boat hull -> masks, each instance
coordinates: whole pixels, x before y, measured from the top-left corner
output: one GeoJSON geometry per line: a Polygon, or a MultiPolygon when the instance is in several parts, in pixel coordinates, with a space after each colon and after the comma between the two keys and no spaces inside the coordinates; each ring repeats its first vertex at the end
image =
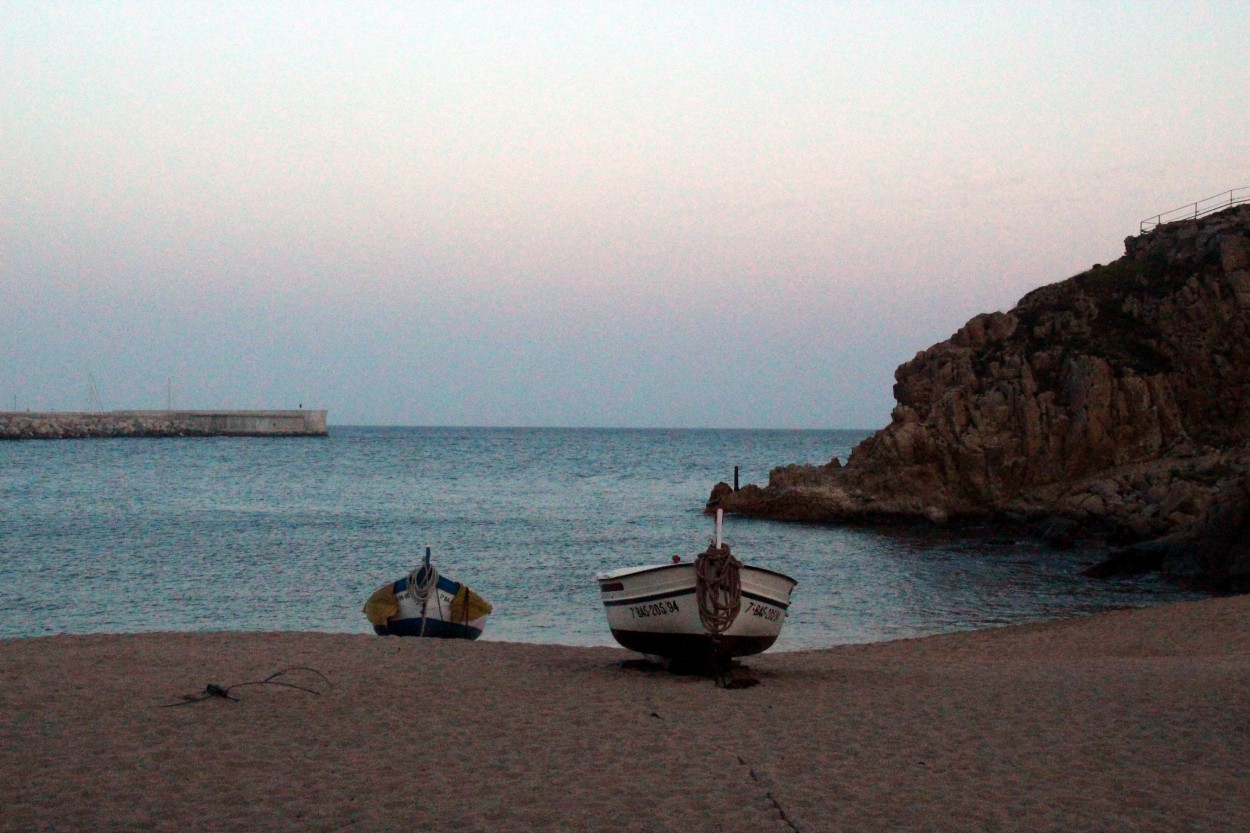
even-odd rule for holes
{"type": "Polygon", "coordinates": [[[743,565],[740,571],[742,593],[738,614],[730,627],[715,640],[706,632],[699,615],[694,564],[690,563],[675,564],[620,570],[598,576],[602,600],[612,635],[623,647],[645,654],[667,658],[696,658],[717,652],[731,657],[746,656],[764,652],[776,642],[786,617],[795,580],[774,571],[743,565]]]}
{"type": "Polygon", "coordinates": [[[387,620],[385,625],[373,624],[374,631],[379,635],[414,636],[432,638],[446,638],[474,640],[482,635],[487,617],[482,616],[464,621],[453,621],[451,613],[453,601],[461,585],[440,575],[435,593],[422,605],[408,595],[408,577],[403,578],[390,585],[398,605],[398,612],[387,620]]]}

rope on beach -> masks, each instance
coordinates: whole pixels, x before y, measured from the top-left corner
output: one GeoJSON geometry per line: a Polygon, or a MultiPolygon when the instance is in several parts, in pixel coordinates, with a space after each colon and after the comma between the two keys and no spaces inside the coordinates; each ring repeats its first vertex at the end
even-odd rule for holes
{"type": "Polygon", "coordinates": [[[695,560],[696,582],[696,594],[701,622],[708,633],[715,637],[727,630],[733,623],[738,615],[741,599],[740,569],[742,565],[731,553],[728,544],[723,544],[718,548],[712,545],[695,560]]]}
{"type": "Polygon", "coordinates": [[[407,591],[414,602],[421,606],[421,627],[419,636],[424,636],[427,618],[426,610],[430,597],[433,596],[439,605],[441,619],[441,601],[438,597],[436,591],[439,576],[438,569],[428,562],[416,568],[409,575],[408,580],[407,591]]]}
{"type": "Polygon", "coordinates": [[[216,697],[238,702],[239,698],[229,693],[234,689],[252,685],[272,685],[293,688],[319,697],[323,692],[312,688],[276,679],[291,672],[302,671],[317,675],[326,685],[327,691],[333,688],[331,681],[325,674],[314,668],[302,666],[291,666],[280,670],[261,680],[247,681],[227,686],[209,683],[203,692],[196,695],[184,695],[180,702],[164,704],[165,707],[185,705],[216,697]]]}
{"type": "Polygon", "coordinates": [[[795,833],[803,833],[797,824],[789,817],[772,791],[765,786],[756,772],[754,768],[740,755],[736,757],[740,764],[747,767],[749,775],[752,781],[765,787],[765,796],[772,804],[778,813],[782,821],[795,833]]]}

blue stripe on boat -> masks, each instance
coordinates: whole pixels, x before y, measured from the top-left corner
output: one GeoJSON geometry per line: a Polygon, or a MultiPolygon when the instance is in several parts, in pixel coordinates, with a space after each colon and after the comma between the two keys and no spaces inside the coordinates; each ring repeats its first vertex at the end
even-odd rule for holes
{"type": "Polygon", "coordinates": [[[379,635],[414,636],[423,636],[427,638],[460,639],[476,640],[482,633],[481,629],[462,624],[431,618],[426,618],[424,633],[422,633],[422,621],[420,617],[401,619],[392,619],[384,626],[374,626],[375,633],[379,635]]]}
{"type": "MultiPolygon", "coordinates": [[[[438,577],[437,589],[454,596],[458,591],[461,585],[457,582],[452,581],[440,574],[438,577]]],[[[408,584],[408,577],[405,576],[394,583],[393,590],[396,594],[406,591],[408,584]]]]}
{"type": "Polygon", "coordinates": [[[686,595],[693,595],[695,592],[695,588],[689,588],[624,599],[612,600],[603,600],[604,607],[622,605],[643,603],[686,595]]]}
{"type": "MultiPolygon", "coordinates": [[[[692,588],[684,589],[624,599],[608,600],[602,601],[605,607],[645,603],[687,595],[694,595],[696,591],[692,588]]],[[[741,595],[746,598],[784,610],[788,609],[789,603],[780,601],[746,591],[742,591],[741,595]]]]}
{"type": "Polygon", "coordinates": [[[749,599],[785,610],[789,608],[789,602],[782,602],[768,597],[745,591],[742,591],[742,596],[749,599]]]}

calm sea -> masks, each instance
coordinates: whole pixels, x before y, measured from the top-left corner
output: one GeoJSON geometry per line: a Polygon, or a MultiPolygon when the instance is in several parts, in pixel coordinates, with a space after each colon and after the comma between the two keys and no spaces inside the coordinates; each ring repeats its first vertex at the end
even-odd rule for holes
{"type": "MultiPolygon", "coordinates": [[[[443,574],[471,586],[495,605],[484,639],[583,645],[611,644],[593,576],[599,571],[692,556],[705,547],[713,526],[701,510],[712,485],[740,470],[741,481],[763,483],[773,465],[845,458],[865,431],[814,431],[383,428],[333,426],[327,439],[262,439],[242,438],[0,442],[0,638],[49,634],[173,630],[296,630],[370,633],[360,607],[375,588],[408,573],[428,545],[443,574]]],[[[1153,579],[1103,583],[1077,575],[1097,554],[1053,551],[1029,542],[947,540],[933,534],[895,533],[728,518],[724,535],[740,559],[787,573],[799,581],[779,649],[820,647],[1043,619],[1191,597],[1153,579]]]]}

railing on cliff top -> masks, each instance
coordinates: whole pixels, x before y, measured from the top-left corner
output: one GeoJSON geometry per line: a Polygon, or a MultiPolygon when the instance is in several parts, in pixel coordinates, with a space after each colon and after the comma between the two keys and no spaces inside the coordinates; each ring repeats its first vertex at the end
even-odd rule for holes
{"type": "Polygon", "coordinates": [[[1146,233],[1166,223],[1187,219],[1193,219],[1241,203],[1250,202],[1250,186],[1230,190],[1179,208],[1143,220],[1140,225],[1140,232],[1146,233]]]}

